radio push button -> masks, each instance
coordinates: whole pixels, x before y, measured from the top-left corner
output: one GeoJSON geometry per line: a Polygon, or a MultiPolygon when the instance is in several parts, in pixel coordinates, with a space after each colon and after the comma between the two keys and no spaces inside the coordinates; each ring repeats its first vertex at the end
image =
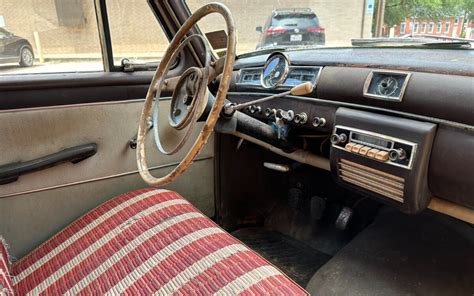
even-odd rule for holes
{"type": "Polygon", "coordinates": [[[389,159],[389,153],[386,151],[379,151],[375,156],[376,159],[379,160],[384,161],[388,161],[389,159]]]}
{"type": "Polygon", "coordinates": [[[351,148],[357,144],[355,143],[351,142],[345,145],[345,149],[349,150],[350,151],[353,149],[351,148]]]}
{"type": "Polygon", "coordinates": [[[365,146],[361,148],[358,153],[362,155],[367,155],[368,151],[372,148],[371,147],[365,146]]]}
{"type": "Polygon", "coordinates": [[[375,157],[378,152],[380,152],[380,150],[373,148],[375,149],[371,149],[367,152],[367,156],[372,158],[376,158],[375,157]]]}
{"type": "Polygon", "coordinates": [[[351,150],[351,151],[355,153],[359,153],[360,149],[364,147],[364,145],[358,144],[357,144],[353,146],[351,150]]]}

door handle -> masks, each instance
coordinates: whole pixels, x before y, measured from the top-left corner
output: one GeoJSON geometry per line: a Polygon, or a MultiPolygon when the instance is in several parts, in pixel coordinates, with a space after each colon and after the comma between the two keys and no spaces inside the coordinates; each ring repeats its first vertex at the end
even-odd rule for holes
{"type": "Polygon", "coordinates": [[[21,175],[41,170],[52,167],[61,163],[68,162],[75,164],[96,154],[97,150],[97,144],[93,143],[89,143],[65,149],[58,152],[28,161],[7,164],[0,166],[0,185],[7,184],[18,180],[21,175]]]}

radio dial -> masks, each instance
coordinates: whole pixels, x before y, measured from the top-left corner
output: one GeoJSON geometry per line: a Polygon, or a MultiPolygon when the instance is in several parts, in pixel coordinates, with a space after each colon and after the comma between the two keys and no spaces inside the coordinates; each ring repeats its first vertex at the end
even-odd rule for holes
{"type": "Polygon", "coordinates": [[[341,133],[340,135],[336,134],[331,135],[330,140],[333,145],[336,145],[345,143],[347,141],[347,137],[346,134],[341,133]]]}
{"type": "Polygon", "coordinates": [[[389,152],[389,159],[392,161],[402,160],[406,158],[406,153],[404,149],[400,148],[398,149],[391,149],[389,152]]]}

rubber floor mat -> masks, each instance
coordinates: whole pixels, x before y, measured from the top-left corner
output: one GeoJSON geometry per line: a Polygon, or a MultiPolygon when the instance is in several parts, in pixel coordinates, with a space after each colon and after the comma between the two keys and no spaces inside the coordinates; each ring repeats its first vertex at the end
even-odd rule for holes
{"type": "Polygon", "coordinates": [[[290,237],[274,231],[270,231],[260,228],[242,228],[231,233],[240,240],[252,249],[257,252],[290,277],[301,286],[304,288],[314,273],[331,258],[331,256],[314,249],[302,242],[290,237]]]}

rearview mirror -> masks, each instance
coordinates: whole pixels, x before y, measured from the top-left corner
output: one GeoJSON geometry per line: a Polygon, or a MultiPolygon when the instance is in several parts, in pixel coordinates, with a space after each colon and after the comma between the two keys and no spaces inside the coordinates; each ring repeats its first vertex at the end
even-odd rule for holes
{"type": "Polygon", "coordinates": [[[257,26],[256,29],[257,32],[262,32],[263,31],[262,26],[257,26]]]}

